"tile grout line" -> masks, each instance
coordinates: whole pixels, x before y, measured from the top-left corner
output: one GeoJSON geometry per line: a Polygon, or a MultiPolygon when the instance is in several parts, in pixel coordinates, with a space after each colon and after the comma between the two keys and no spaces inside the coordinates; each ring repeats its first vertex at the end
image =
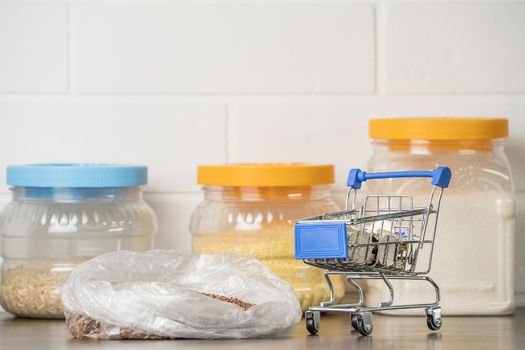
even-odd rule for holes
{"type": "MultiPolygon", "coordinates": [[[[328,93],[324,94],[277,93],[273,94],[264,92],[258,93],[237,94],[223,93],[193,93],[189,94],[173,93],[151,93],[147,92],[141,93],[79,93],[74,92],[76,98],[85,100],[124,99],[132,98],[139,99],[178,99],[197,100],[204,99],[224,101],[233,98],[241,100],[283,100],[287,99],[322,100],[368,100],[372,101],[378,99],[405,99],[409,98],[415,100],[455,98],[454,99],[472,99],[485,98],[494,99],[498,98],[515,99],[521,100],[525,97],[525,93],[514,93],[510,92],[492,93],[474,93],[420,94],[353,94],[349,93],[333,94],[328,93]]],[[[66,98],[70,95],[68,93],[22,92],[0,92],[0,99],[25,99],[29,98],[52,99],[66,98]]],[[[76,74],[71,74],[71,86],[76,84],[76,74]]],[[[74,66],[74,53],[70,55],[71,66],[74,66]]],[[[74,67],[71,67],[71,71],[74,72],[74,67]]]]}
{"type": "Polygon", "coordinates": [[[230,102],[228,101],[225,106],[224,127],[224,133],[225,141],[224,139],[225,145],[224,143],[225,159],[225,163],[229,163],[230,158],[229,141],[229,137],[230,109],[230,102]]]}
{"type": "Polygon", "coordinates": [[[73,85],[74,85],[73,81],[72,72],[73,72],[72,65],[73,60],[72,57],[72,35],[71,31],[72,23],[71,9],[71,5],[70,1],[66,1],[67,15],[67,20],[66,35],[67,39],[66,43],[67,57],[67,96],[73,95],[73,85]]]}
{"type": "Polygon", "coordinates": [[[226,103],[227,105],[227,111],[225,121],[225,135],[226,163],[235,162],[236,160],[234,156],[233,150],[235,149],[235,145],[232,144],[233,140],[232,135],[234,135],[233,124],[233,120],[238,108],[236,98],[230,95],[226,103]]]}
{"type": "Polygon", "coordinates": [[[71,97],[75,97],[79,96],[78,91],[77,73],[76,46],[74,38],[76,36],[74,28],[75,28],[74,21],[75,14],[74,5],[74,1],[67,0],[68,16],[68,75],[69,79],[68,84],[68,93],[66,97],[70,102],[71,97]]]}
{"type": "Polygon", "coordinates": [[[386,4],[382,3],[378,3],[375,7],[376,16],[375,17],[375,51],[376,49],[375,66],[376,90],[378,96],[385,96],[386,92],[385,79],[385,50],[386,48],[385,31],[384,29],[386,24],[386,4]]]}

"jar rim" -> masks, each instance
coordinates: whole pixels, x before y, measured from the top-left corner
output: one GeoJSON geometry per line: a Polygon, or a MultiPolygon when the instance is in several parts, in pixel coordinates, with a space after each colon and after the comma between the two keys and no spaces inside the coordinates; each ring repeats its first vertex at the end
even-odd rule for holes
{"type": "Polygon", "coordinates": [[[500,139],[484,140],[404,140],[382,139],[372,139],[372,145],[385,145],[390,151],[397,152],[407,152],[415,148],[420,149],[424,148],[425,149],[432,152],[450,152],[465,151],[488,152],[493,151],[496,146],[505,144],[506,139],[498,138],[500,139]]]}
{"type": "Polygon", "coordinates": [[[70,188],[36,187],[12,187],[11,190],[13,193],[13,200],[19,199],[30,200],[49,200],[57,202],[62,201],[72,202],[88,200],[112,200],[121,199],[141,198],[141,186],[134,186],[132,187],[105,187],[97,188],[93,187],[87,188],[72,187],[70,188]]]}

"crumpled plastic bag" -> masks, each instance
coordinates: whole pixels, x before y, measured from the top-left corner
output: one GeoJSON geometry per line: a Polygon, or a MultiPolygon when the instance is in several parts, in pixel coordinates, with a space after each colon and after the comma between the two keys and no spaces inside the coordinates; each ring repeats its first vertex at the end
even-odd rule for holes
{"type": "Polygon", "coordinates": [[[228,254],[199,255],[195,254],[185,255],[166,250],[154,250],[144,253],[125,251],[112,252],[89,260],[76,267],[62,286],[61,293],[68,328],[75,338],[107,339],[153,339],[198,338],[204,339],[277,337],[286,335],[294,329],[302,316],[300,306],[292,287],[273,273],[270,269],[254,258],[228,254]]]}

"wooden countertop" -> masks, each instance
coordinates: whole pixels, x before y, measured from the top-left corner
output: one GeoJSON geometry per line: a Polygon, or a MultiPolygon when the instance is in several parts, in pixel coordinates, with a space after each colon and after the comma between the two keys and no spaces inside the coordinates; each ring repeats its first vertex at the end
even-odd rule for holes
{"type": "Polygon", "coordinates": [[[0,311],[0,350],[47,349],[52,350],[71,349],[75,350],[86,349],[145,349],[149,350],[162,349],[246,349],[255,350],[272,348],[276,350],[299,349],[346,349],[377,349],[396,348],[405,350],[414,349],[525,349],[525,308],[516,310],[515,315],[506,317],[443,317],[443,326],[439,332],[428,331],[423,313],[421,317],[403,317],[375,315],[373,320],[374,330],[370,337],[361,336],[351,328],[347,314],[322,315],[319,336],[309,336],[302,321],[290,337],[278,339],[222,340],[182,340],[160,341],[84,341],[71,339],[62,320],[43,320],[17,319],[6,313],[0,311]]]}

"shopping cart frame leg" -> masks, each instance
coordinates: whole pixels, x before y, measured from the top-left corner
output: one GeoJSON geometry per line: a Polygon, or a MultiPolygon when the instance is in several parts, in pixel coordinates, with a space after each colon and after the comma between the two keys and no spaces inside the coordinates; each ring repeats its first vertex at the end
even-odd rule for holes
{"type": "Polygon", "coordinates": [[[325,271],[324,275],[328,283],[330,291],[330,301],[321,303],[319,306],[310,307],[305,313],[306,325],[308,331],[312,334],[316,334],[319,330],[321,312],[342,312],[349,313],[352,327],[362,335],[370,335],[373,329],[372,320],[372,316],[374,312],[382,311],[408,309],[424,309],[427,320],[427,324],[428,328],[435,331],[440,329],[442,324],[440,301],[441,299],[439,286],[430,277],[416,274],[404,275],[388,275],[380,272],[360,273],[350,273],[339,271],[325,271]],[[432,285],[435,291],[435,301],[431,303],[407,304],[394,304],[394,289],[391,280],[420,281],[427,282],[432,285]],[[382,280],[387,287],[389,292],[389,300],[381,303],[375,307],[364,307],[364,295],[362,287],[354,280],[382,280]],[[331,275],[343,275],[346,279],[359,293],[359,302],[352,304],[334,304],[335,298],[333,284],[330,278],[331,275]]]}
{"type": "MultiPolygon", "coordinates": [[[[364,292],[361,286],[352,280],[351,276],[346,276],[346,280],[352,287],[358,291],[359,295],[359,299],[357,303],[343,304],[337,304],[336,307],[349,308],[356,308],[364,305],[364,292]]],[[[329,307],[334,305],[335,299],[335,292],[333,284],[330,277],[332,275],[341,275],[341,272],[325,271],[324,274],[324,278],[326,279],[329,289],[330,293],[330,297],[329,301],[325,301],[320,303],[320,307],[329,307]]]]}
{"type": "Polygon", "coordinates": [[[401,275],[389,276],[382,273],[350,273],[338,271],[325,271],[325,278],[330,279],[329,275],[344,275],[351,285],[359,291],[359,302],[352,304],[333,304],[334,292],[331,280],[329,285],[331,294],[330,301],[317,306],[310,307],[309,310],[314,311],[341,312],[353,313],[358,311],[361,312],[374,312],[381,311],[419,308],[424,309],[432,309],[438,307],[441,301],[440,290],[438,285],[429,276],[413,275],[401,275]],[[392,280],[425,281],[431,284],[435,291],[435,301],[429,303],[407,304],[394,304],[394,289],[390,281],[392,280]],[[364,294],[362,288],[355,280],[382,280],[387,286],[390,297],[389,301],[380,303],[380,305],[375,307],[363,307],[364,301],[364,294]]]}
{"type": "Polygon", "coordinates": [[[356,307],[363,306],[364,304],[364,292],[361,286],[351,279],[350,276],[347,276],[347,282],[351,285],[357,290],[358,290],[359,295],[359,299],[358,303],[352,304],[346,304],[349,305],[352,307],[356,307]]]}
{"type": "Polygon", "coordinates": [[[368,311],[373,312],[380,311],[421,308],[422,309],[432,309],[438,307],[441,301],[440,288],[429,276],[421,276],[417,275],[407,276],[389,276],[379,273],[377,275],[359,276],[354,277],[355,279],[370,280],[376,280],[381,279],[388,287],[390,295],[390,301],[383,303],[376,307],[372,307],[360,308],[360,311],[368,311]],[[425,281],[432,285],[435,291],[435,301],[428,303],[406,304],[394,304],[394,289],[389,280],[420,281],[425,281]]]}
{"type": "Polygon", "coordinates": [[[379,275],[388,289],[389,293],[389,301],[380,303],[380,307],[386,307],[391,306],[394,302],[394,291],[393,287],[388,279],[383,273],[379,273],[379,275]]]}

